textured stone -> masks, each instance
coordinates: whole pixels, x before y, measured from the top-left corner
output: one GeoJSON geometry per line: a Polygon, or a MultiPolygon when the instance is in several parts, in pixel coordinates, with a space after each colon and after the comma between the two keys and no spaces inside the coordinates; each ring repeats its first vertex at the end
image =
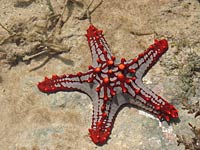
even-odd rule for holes
{"type": "MultiPolygon", "coordinates": [[[[197,126],[200,124],[199,118],[194,119],[194,116],[181,109],[181,98],[177,96],[177,92],[184,93],[175,82],[180,82],[179,78],[181,69],[175,67],[171,75],[166,73],[168,67],[158,64],[151,70],[145,78],[149,86],[157,93],[171,102],[178,107],[181,122],[175,125],[169,126],[163,122],[161,125],[157,120],[143,114],[135,108],[125,108],[120,111],[115,121],[115,126],[112,132],[110,141],[102,147],[98,147],[91,142],[88,136],[88,129],[91,123],[92,105],[90,99],[85,95],[76,92],[66,93],[61,92],[54,95],[47,95],[38,91],[36,84],[46,76],[53,74],[73,73],[86,70],[91,61],[89,49],[86,43],[86,39],[83,35],[89,24],[88,21],[77,21],[74,16],[77,16],[80,9],[75,8],[73,15],[65,27],[63,33],[67,35],[74,34],[66,43],[70,43],[73,47],[70,53],[60,55],[75,62],[72,64],[64,63],[58,59],[52,59],[48,64],[37,70],[29,73],[29,70],[44,60],[37,61],[35,60],[28,65],[21,63],[9,71],[7,65],[0,59],[0,75],[2,79],[0,86],[0,150],[86,150],[90,149],[105,150],[119,150],[123,149],[130,150],[166,150],[170,149],[175,150],[183,150],[184,146],[177,146],[175,134],[193,136],[188,125],[188,121],[197,126]]],[[[186,0],[182,1],[172,0],[139,0],[135,1],[129,0],[125,2],[118,0],[113,1],[107,0],[92,14],[92,21],[97,27],[105,30],[105,36],[116,57],[124,56],[127,59],[132,58],[145,49],[147,45],[151,44],[154,38],[167,38],[171,46],[166,54],[172,57],[164,56],[161,60],[166,60],[183,65],[187,65],[185,53],[191,51],[195,51],[199,56],[200,38],[200,32],[199,27],[200,17],[200,6],[198,0],[186,0]]],[[[0,11],[1,16],[0,19],[1,23],[9,27],[20,20],[23,20],[32,16],[40,17],[47,9],[46,4],[38,1],[25,8],[18,8],[14,7],[14,1],[1,0],[0,11]]],[[[197,76],[193,78],[197,86],[195,86],[196,95],[190,97],[199,97],[199,79],[199,73],[195,72],[197,76]]],[[[0,29],[1,35],[7,34],[1,27],[0,29]]],[[[89,0],[85,1],[89,4],[89,0]]],[[[63,2],[59,1],[60,5],[63,2]]]]}

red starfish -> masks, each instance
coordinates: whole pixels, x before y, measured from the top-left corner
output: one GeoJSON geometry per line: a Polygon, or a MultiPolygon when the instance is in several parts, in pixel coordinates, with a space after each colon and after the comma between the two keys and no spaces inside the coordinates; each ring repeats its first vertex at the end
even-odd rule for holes
{"type": "Polygon", "coordinates": [[[75,75],[70,74],[61,76],[53,75],[51,79],[46,78],[41,82],[37,85],[41,92],[49,93],[61,91],[80,91],[88,95],[91,99],[93,103],[93,112],[91,129],[89,129],[90,136],[92,140],[95,144],[104,144],[107,140],[111,132],[113,125],[115,116],[120,107],[124,104],[133,104],[138,107],[152,114],[156,115],[159,119],[168,121],[172,118],[178,118],[178,112],[173,105],[170,104],[145,86],[142,81],[143,76],[147,73],[150,68],[156,63],[163,53],[167,51],[168,47],[167,40],[164,39],[159,41],[155,40],[154,44],[150,45],[149,48],[135,58],[127,61],[123,57],[120,62],[113,56],[102,33],[102,30],[98,30],[97,28],[92,25],[91,24],[87,31],[86,35],[90,49],[92,57],[92,66],[88,66],[89,70],[85,73],[79,72],[75,75]]]}

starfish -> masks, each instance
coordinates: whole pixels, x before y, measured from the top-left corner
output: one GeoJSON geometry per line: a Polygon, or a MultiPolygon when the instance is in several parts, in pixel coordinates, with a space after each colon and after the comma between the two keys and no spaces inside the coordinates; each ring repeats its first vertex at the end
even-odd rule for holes
{"type": "Polygon", "coordinates": [[[145,86],[142,80],[144,76],[167,50],[168,48],[168,43],[166,39],[159,40],[155,40],[154,44],[150,45],[145,51],[141,53],[135,58],[127,61],[124,57],[120,60],[116,59],[112,53],[101,31],[91,24],[87,30],[87,34],[86,35],[92,57],[92,66],[89,66],[87,72],[79,72],[76,74],[52,75],[51,79],[45,77],[44,81],[38,83],[39,90],[46,93],[54,93],[60,91],[79,91],[85,93],[91,98],[93,105],[92,125],[89,131],[91,139],[95,144],[102,145],[107,141],[111,133],[116,115],[120,108],[125,104],[131,104],[158,117],[161,121],[165,120],[168,122],[173,118],[178,118],[178,112],[174,106],[156,94],[150,89],[145,86]]]}

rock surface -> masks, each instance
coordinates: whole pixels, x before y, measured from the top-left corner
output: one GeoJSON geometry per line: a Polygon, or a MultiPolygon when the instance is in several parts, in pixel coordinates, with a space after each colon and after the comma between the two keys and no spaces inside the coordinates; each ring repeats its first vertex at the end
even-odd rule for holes
{"type": "MultiPolygon", "coordinates": [[[[84,35],[89,24],[87,20],[78,20],[77,18],[85,9],[75,6],[71,16],[63,28],[62,35],[66,35],[64,43],[72,47],[69,53],[64,53],[59,56],[71,61],[63,61],[57,57],[53,58],[45,65],[36,70],[30,72],[31,69],[44,61],[43,57],[33,60],[27,64],[20,62],[10,70],[6,60],[10,50],[14,49],[15,53],[19,53],[27,50],[22,47],[14,46],[12,42],[0,47],[0,136],[0,150],[91,150],[122,150],[183,150],[184,146],[177,146],[176,138],[176,134],[192,137],[193,135],[188,126],[188,122],[200,128],[200,118],[194,119],[194,115],[188,114],[186,110],[182,110],[181,98],[185,97],[189,98],[191,103],[199,100],[200,74],[199,62],[200,52],[200,32],[199,28],[200,20],[200,3],[196,0],[128,0],[124,1],[118,0],[113,1],[107,0],[92,14],[92,23],[100,29],[103,29],[107,41],[114,55],[119,58],[122,56],[128,59],[133,58],[151,44],[154,38],[166,38],[169,42],[170,47],[168,51],[144,78],[145,83],[154,91],[170,102],[179,109],[180,123],[169,125],[164,122],[160,123],[157,119],[143,112],[132,107],[124,107],[117,116],[111,137],[105,145],[99,147],[93,144],[88,136],[88,129],[91,123],[92,105],[88,96],[77,92],[62,92],[49,95],[39,92],[36,85],[39,81],[43,80],[44,76],[50,76],[53,74],[75,73],[79,71],[86,71],[91,62],[90,52],[84,35]]],[[[15,0],[1,0],[0,9],[0,23],[10,28],[12,25],[32,17],[39,18],[44,14],[48,12],[48,6],[46,2],[42,0],[30,1],[24,1],[28,4],[22,6],[23,1],[20,2],[20,7],[16,7],[19,2],[15,0]]],[[[64,0],[52,1],[55,10],[58,11],[63,7],[64,0]]],[[[8,33],[4,29],[0,27],[0,42],[8,33]]],[[[89,4],[90,0],[86,0],[85,3],[89,4]]],[[[94,5],[99,2],[95,1],[94,5]]]]}

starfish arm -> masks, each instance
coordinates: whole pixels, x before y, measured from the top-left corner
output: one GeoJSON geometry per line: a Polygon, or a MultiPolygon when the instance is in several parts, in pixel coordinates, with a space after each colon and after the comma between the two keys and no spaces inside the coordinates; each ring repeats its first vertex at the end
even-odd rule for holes
{"type": "Polygon", "coordinates": [[[156,94],[151,90],[146,87],[145,86],[141,81],[142,80],[137,79],[135,82],[139,90],[137,94],[135,95],[134,100],[131,101],[131,103],[136,105],[141,108],[144,109],[150,113],[156,115],[159,119],[168,121],[172,118],[178,118],[178,112],[175,107],[162,98],[156,94]]]}
{"type": "Polygon", "coordinates": [[[123,95],[121,94],[120,94],[107,101],[106,105],[104,104],[103,104],[102,100],[97,101],[93,101],[93,109],[92,124],[91,129],[89,129],[90,136],[92,140],[95,144],[104,144],[108,139],[112,129],[113,128],[114,120],[119,109],[123,104],[127,103],[127,101],[123,95]]]}
{"type": "Polygon", "coordinates": [[[88,41],[88,45],[89,45],[92,57],[93,65],[95,67],[97,67],[99,62],[111,60],[112,58],[112,54],[110,49],[102,33],[102,30],[98,30],[97,28],[92,25],[91,24],[87,30],[87,34],[86,35],[88,41]]]}
{"type": "Polygon", "coordinates": [[[128,65],[130,69],[136,69],[136,73],[135,73],[137,78],[142,78],[148,71],[159,59],[167,50],[168,48],[168,44],[167,40],[164,39],[159,41],[157,40],[155,40],[154,44],[149,46],[149,48],[142,53],[139,54],[137,58],[129,60],[127,63],[127,67],[128,65]]]}
{"type": "Polygon", "coordinates": [[[87,73],[83,73],[79,72],[75,75],[70,74],[68,75],[64,75],[60,76],[54,75],[50,79],[46,77],[45,78],[43,81],[38,83],[38,87],[40,91],[47,93],[54,93],[60,91],[79,91],[87,94],[90,95],[91,91],[89,84],[90,80],[91,73],[89,70],[87,73]]]}

